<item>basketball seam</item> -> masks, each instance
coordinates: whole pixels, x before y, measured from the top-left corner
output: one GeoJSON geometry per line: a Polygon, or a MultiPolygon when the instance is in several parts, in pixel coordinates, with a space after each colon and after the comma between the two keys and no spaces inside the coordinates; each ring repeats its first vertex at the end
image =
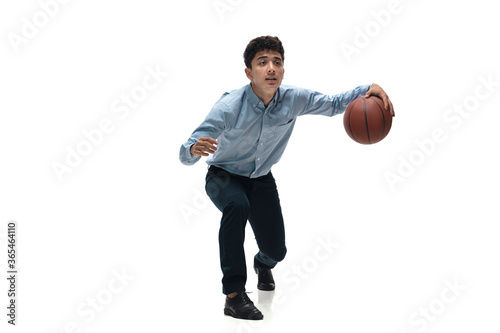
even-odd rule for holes
{"type": "Polygon", "coordinates": [[[383,125],[383,129],[379,139],[379,141],[384,137],[385,129],[385,115],[382,108],[378,102],[374,99],[374,101],[377,105],[382,114],[383,125]]]}
{"type": "Polygon", "coordinates": [[[368,140],[369,143],[371,144],[369,128],[368,123],[366,108],[366,102],[364,98],[363,99],[365,120],[366,129],[368,140]]]}
{"type": "Polygon", "coordinates": [[[357,138],[352,129],[351,121],[352,109],[353,109],[355,104],[358,101],[355,101],[353,105],[351,107],[349,111],[349,125],[350,133],[352,134],[353,138],[356,142],[361,143],[357,138]]]}

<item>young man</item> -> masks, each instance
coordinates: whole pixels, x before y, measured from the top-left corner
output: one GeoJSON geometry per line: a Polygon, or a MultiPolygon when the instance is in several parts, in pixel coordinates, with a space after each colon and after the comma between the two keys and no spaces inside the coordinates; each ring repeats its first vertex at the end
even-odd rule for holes
{"type": "Polygon", "coordinates": [[[386,108],[394,115],[393,106],[385,92],[376,84],[361,86],[341,94],[330,96],[305,89],[289,86],[280,86],[284,76],[284,49],[278,37],[264,36],[251,40],[244,53],[245,73],[251,84],[224,94],[201,124],[192,134],[188,141],[181,146],[180,159],[183,164],[192,165],[203,156],[210,156],[207,160],[209,168],[206,178],[206,192],[216,206],[222,213],[219,235],[220,261],[223,275],[223,292],[226,296],[224,314],[243,319],[262,319],[263,315],[254,305],[245,292],[247,275],[244,249],[245,227],[248,219],[254,232],[259,250],[255,256],[253,265],[258,277],[258,290],[274,290],[275,285],[271,271],[286,255],[284,226],[279,197],[271,168],[282,156],[298,116],[310,114],[332,116],[343,113],[350,102],[357,97],[375,95],[382,99],[386,108]]]}

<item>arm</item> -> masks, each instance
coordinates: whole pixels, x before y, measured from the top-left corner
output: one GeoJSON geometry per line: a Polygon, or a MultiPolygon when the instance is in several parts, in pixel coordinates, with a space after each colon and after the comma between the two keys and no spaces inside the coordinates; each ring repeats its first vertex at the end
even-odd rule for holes
{"type": "Polygon", "coordinates": [[[343,113],[351,102],[357,98],[362,97],[368,98],[370,96],[377,96],[381,98],[384,103],[385,108],[390,112],[392,116],[395,116],[394,109],[391,101],[386,93],[379,85],[374,83],[375,84],[369,85],[359,86],[352,90],[331,96],[326,95],[316,92],[306,90],[308,95],[306,104],[300,115],[309,114],[314,114],[332,116],[343,113]]]}
{"type": "Polygon", "coordinates": [[[340,114],[344,112],[349,104],[351,102],[355,99],[363,96],[368,92],[369,92],[372,85],[362,85],[348,91],[332,96],[309,90],[303,90],[300,95],[305,96],[305,102],[299,115],[307,115],[305,114],[332,116],[340,114]]]}
{"type": "Polygon", "coordinates": [[[214,153],[218,149],[214,146],[218,144],[216,138],[223,132],[226,127],[228,115],[226,105],[218,102],[212,109],[204,121],[195,130],[187,141],[180,147],[179,158],[182,163],[186,165],[193,165],[203,156],[207,156],[214,153]]]}

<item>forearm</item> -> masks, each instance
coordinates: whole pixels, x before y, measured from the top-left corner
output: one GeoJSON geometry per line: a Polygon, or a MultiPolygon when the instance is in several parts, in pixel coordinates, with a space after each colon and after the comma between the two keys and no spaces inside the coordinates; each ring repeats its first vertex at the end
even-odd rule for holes
{"type": "Polygon", "coordinates": [[[333,105],[333,115],[336,115],[344,113],[348,105],[354,100],[365,95],[371,88],[372,84],[367,85],[362,85],[355,88],[351,90],[334,96],[333,105]]]}
{"type": "Polygon", "coordinates": [[[371,85],[362,85],[351,90],[334,95],[328,95],[313,91],[309,91],[307,102],[299,115],[317,115],[332,116],[342,114],[346,109],[350,102],[357,98],[365,95],[370,89],[371,85]]]}

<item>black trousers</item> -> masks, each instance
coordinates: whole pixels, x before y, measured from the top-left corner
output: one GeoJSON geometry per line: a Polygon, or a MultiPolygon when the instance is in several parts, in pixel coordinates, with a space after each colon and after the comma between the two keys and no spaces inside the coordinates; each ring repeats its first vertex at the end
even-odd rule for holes
{"type": "Polygon", "coordinates": [[[233,174],[212,165],[207,173],[205,189],[208,195],[217,208],[222,212],[219,234],[220,262],[223,275],[222,282],[224,294],[246,291],[245,286],[247,274],[244,249],[245,229],[247,220],[249,221],[255,236],[259,250],[254,259],[254,267],[261,269],[273,269],[278,262],[284,259],[286,252],[284,223],[276,184],[271,172],[264,176],[253,179],[233,174]]]}

